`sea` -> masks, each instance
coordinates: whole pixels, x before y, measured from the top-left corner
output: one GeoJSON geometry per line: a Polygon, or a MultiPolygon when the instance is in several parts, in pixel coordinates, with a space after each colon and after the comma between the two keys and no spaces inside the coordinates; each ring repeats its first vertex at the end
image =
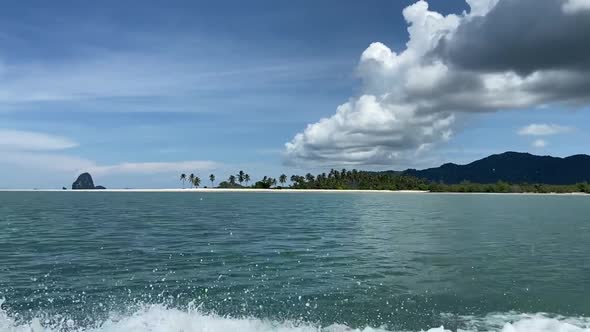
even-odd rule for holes
{"type": "Polygon", "coordinates": [[[305,332],[388,331],[494,331],[513,332],[552,331],[569,332],[590,331],[590,196],[373,193],[136,192],[64,192],[0,192],[0,331],[183,331],[305,332]]]}

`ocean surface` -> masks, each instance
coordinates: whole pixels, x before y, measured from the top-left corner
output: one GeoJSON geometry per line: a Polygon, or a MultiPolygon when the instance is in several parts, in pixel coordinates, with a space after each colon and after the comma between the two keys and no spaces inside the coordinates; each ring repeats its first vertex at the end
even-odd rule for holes
{"type": "Polygon", "coordinates": [[[590,196],[478,195],[362,193],[222,193],[0,192],[0,331],[264,331],[506,331],[590,331],[590,196]]]}

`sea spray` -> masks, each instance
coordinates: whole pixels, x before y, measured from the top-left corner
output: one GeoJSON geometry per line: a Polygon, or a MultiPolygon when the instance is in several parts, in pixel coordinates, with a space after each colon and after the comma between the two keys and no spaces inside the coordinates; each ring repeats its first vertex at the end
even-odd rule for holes
{"type": "MultiPolygon", "coordinates": [[[[61,319],[52,319],[54,323],[50,324],[39,318],[34,318],[28,322],[18,322],[9,316],[4,309],[0,309],[0,332],[56,332],[60,331],[79,332],[219,332],[398,332],[382,328],[365,327],[361,328],[353,328],[340,324],[333,324],[325,327],[301,322],[281,321],[246,317],[240,318],[224,317],[214,314],[206,314],[193,305],[185,310],[170,308],[160,305],[145,305],[140,310],[128,315],[113,314],[108,319],[93,326],[82,326],[71,320],[61,319]]],[[[504,314],[492,314],[483,317],[463,316],[465,327],[456,330],[459,332],[477,332],[481,331],[516,332],[590,332],[590,318],[576,317],[550,316],[546,314],[523,314],[508,313],[504,314]]],[[[421,330],[429,332],[452,332],[442,327],[421,330]]],[[[0,300],[0,307],[5,301],[0,300]]]]}

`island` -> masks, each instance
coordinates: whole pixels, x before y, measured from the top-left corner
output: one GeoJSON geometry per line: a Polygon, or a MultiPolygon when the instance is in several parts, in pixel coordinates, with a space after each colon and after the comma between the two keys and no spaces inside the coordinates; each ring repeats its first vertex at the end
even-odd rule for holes
{"type": "Polygon", "coordinates": [[[73,182],[72,186],[72,190],[92,190],[107,189],[103,186],[95,186],[91,175],[87,172],[80,174],[77,179],[73,182]]]}

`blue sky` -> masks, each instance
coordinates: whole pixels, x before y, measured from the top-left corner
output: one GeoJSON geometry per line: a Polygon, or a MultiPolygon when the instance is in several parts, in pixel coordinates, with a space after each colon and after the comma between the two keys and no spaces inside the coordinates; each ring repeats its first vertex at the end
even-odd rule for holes
{"type": "MultiPolygon", "coordinates": [[[[355,167],[361,169],[395,169],[436,166],[443,162],[463,163],[489,154],[512,150],[561,156],[588,152],[590,118],[583,102],[574,106],[548,103],[528,104],[515,110],[503,109],[461,113],[453,123],[453,136],[443,141],[423,141],[430,147],[426,152],[375,162],[338,158],[315,160],[309,157],[310,143],[300,143],[304,151],[291,158],[284,146],[309,125],[333,116],[338,106],[368,92],[358,60],[371,43],[380,42],[398,53],[404,50],[408,41],[408,24],[401,12],[416,1],[331,1],[172,1],[110,1],[81,3],[76,1],[46,2],[13,2],[4,4],[0,16],[0,138],[0,188],[57,188],[70,185],[80,171],[94,170],[96,182],[111,187],[178,187],[178,174],[194,172],[204,178],[214,172],[220,180],[242,169],[256,177],[320,171],[332,167],[355,167]],[[564,129],[538,135],[519,135],[518,130],[532,124],[542,124],[564,129]]],[[[429,10],[445,15],[453,13],[460,15],[471,8],[463,0],[431,1],[429,10]]],[[[387,151],[388,156],[398,156],[397,151],[387,151]]]]}

